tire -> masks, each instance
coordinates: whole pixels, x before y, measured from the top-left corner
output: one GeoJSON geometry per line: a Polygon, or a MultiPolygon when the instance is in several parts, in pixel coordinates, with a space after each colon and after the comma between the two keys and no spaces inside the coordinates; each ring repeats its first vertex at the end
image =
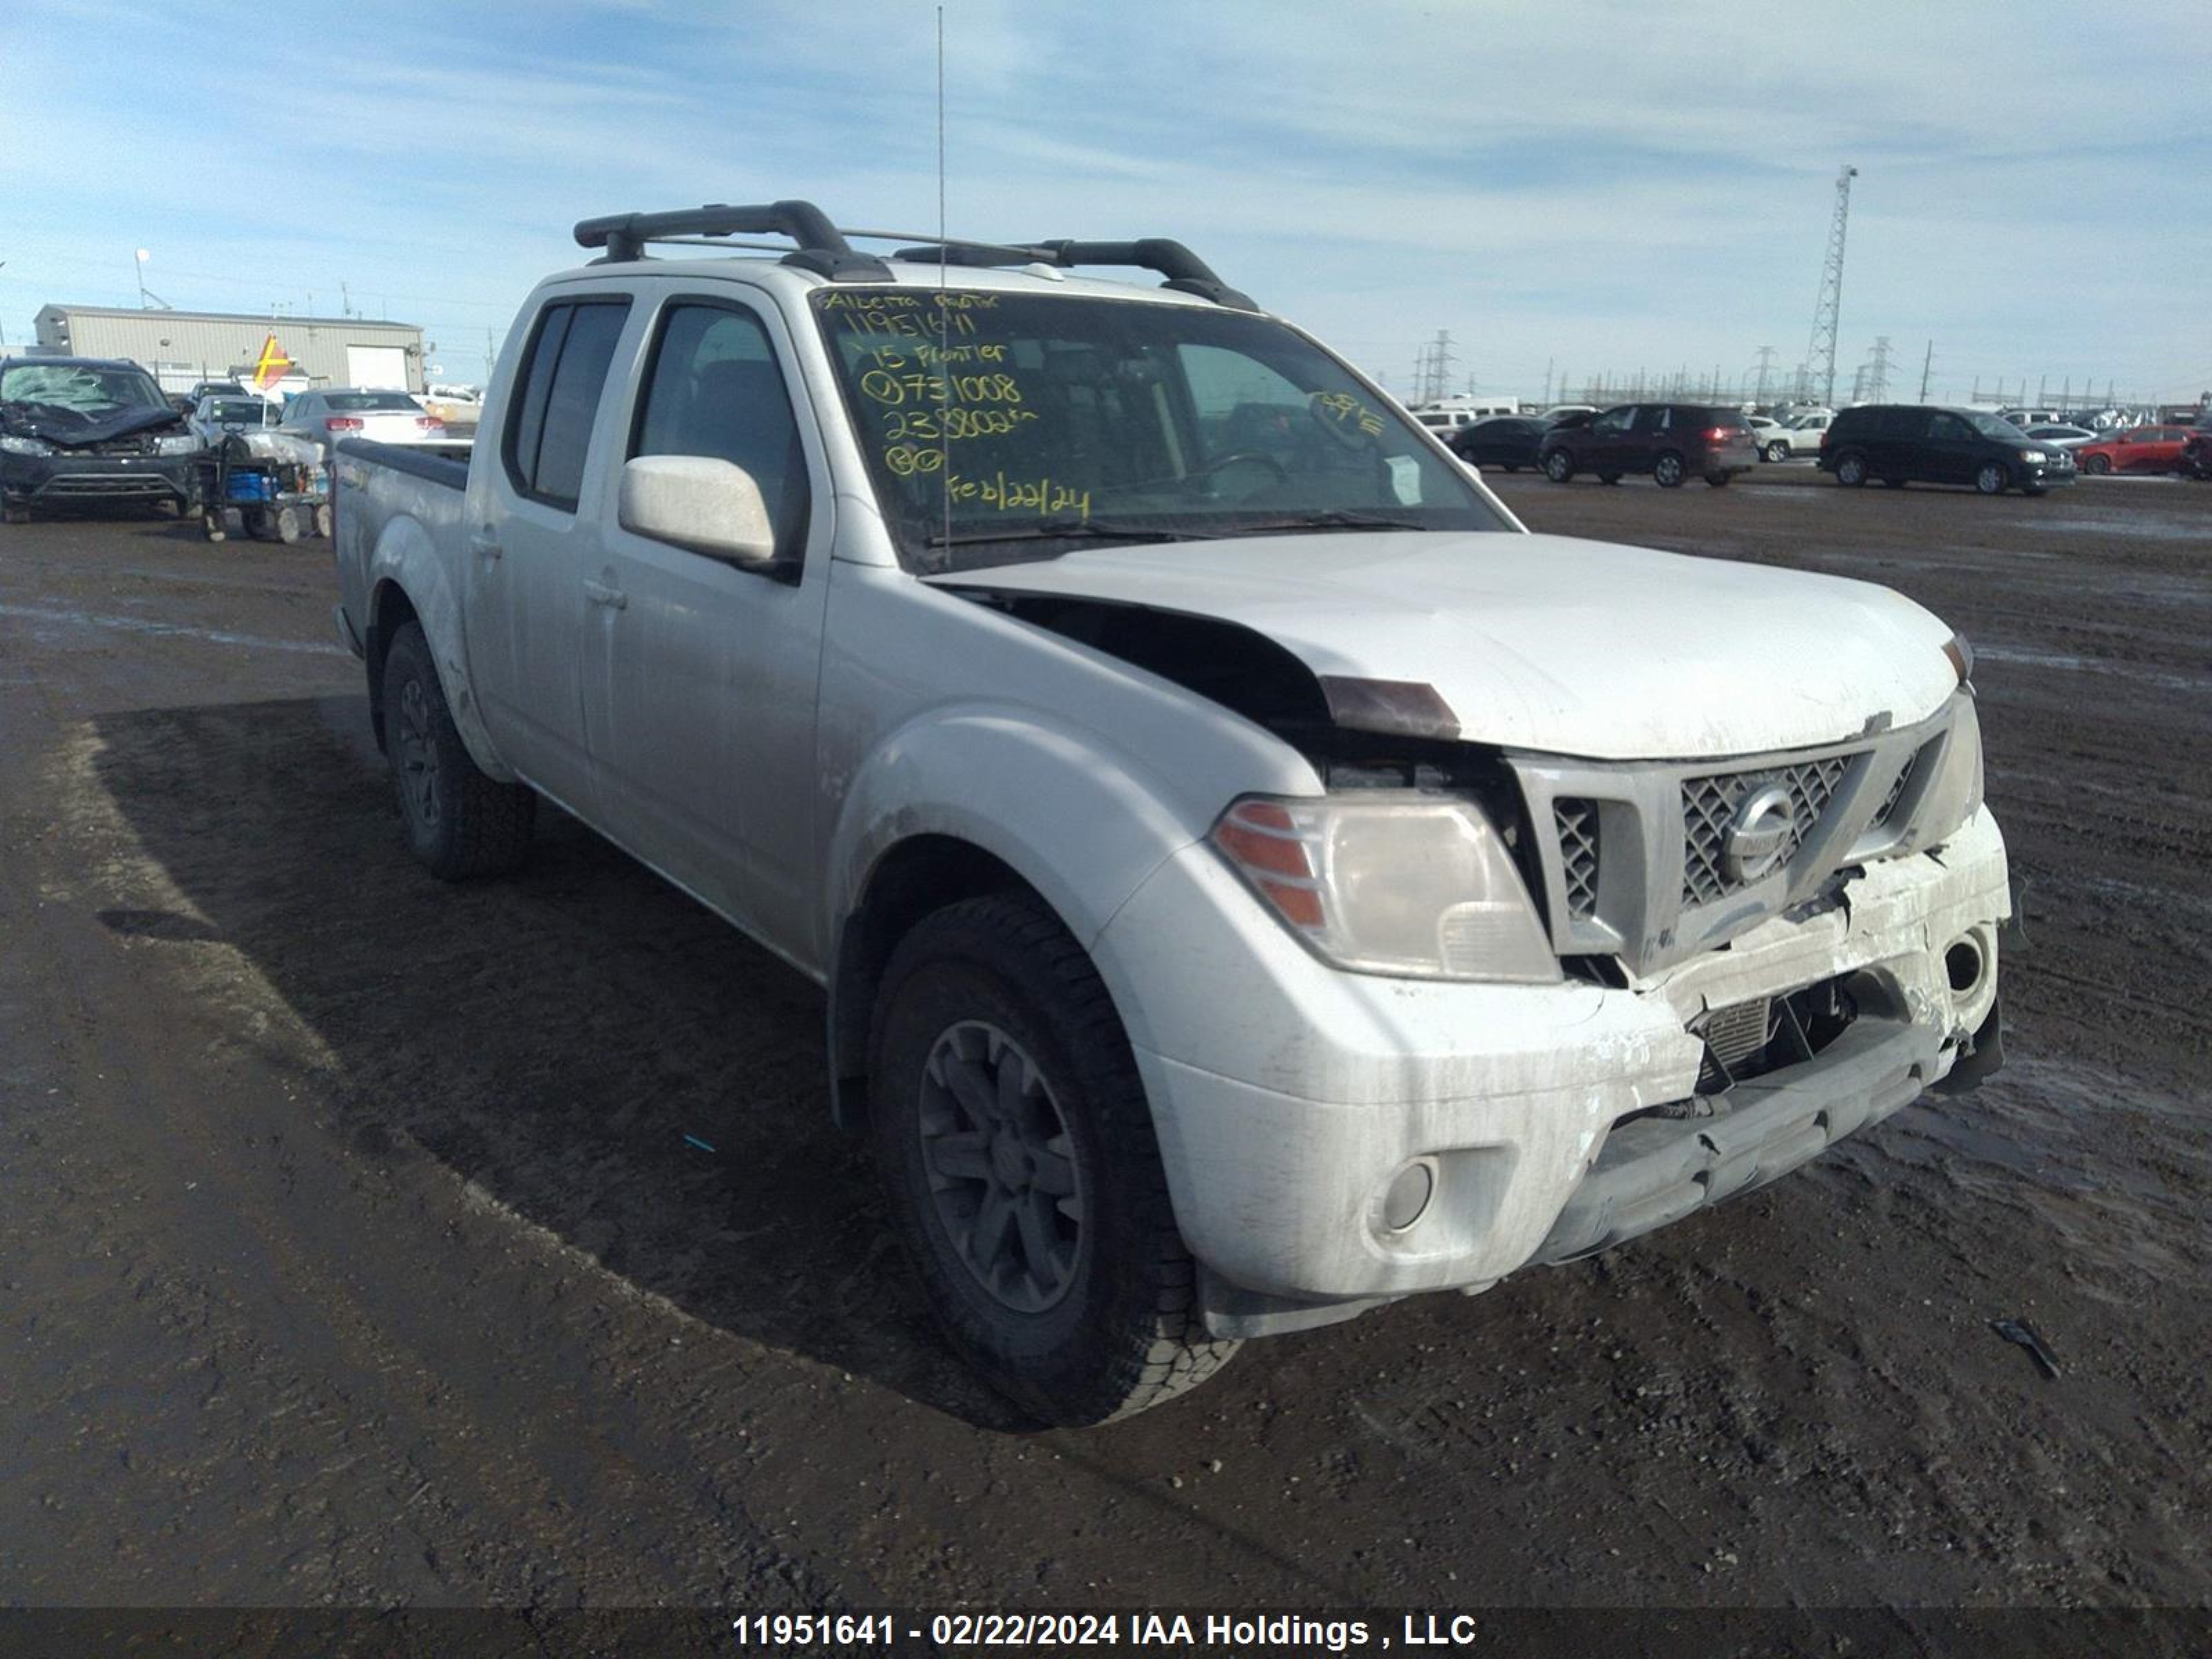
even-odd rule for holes
{"type": "Polygon", "coordinates": [[[319,504],[313,508],[313,532],[318,538],[327,540],[331,538],[333,534],[333,520],[331,507],[327,504],[319,504]]]}
{"type": "Polygon", "coordinates": [[[241,509],[244,532],[256,539],[265,539],[272,532],[268,509],[256,507],[241,509]]]}
{"type": "Polygon", "coordinates": [[[386,748],[409,848],[429,872],[448,882],[503,873],[518,867],[528,857],[538,797],[527,786],[499,783],[481,771],[468,754],[451,717],[426,638],[418,623],[410,622],[398,629],[384,662],[382,683],[386,748]]]}
{"type": "Polygon", "coordinates": [[[1710,487],[1716,489],[1725,488],[1730,482],[1733,475],[1726,471],[1717,471],[1705,475],[1705,480],[1710,487]]]}
{"type": "Polygon", "coordinates": [[[1789,459],[1792,453],[1789,444],[1786,441],[1774,440],[1767,445],[1764,453],[1765,460],[1778,463],[1789,459]]]}
{"type": "Polygon", "coordinates": [[[1662,488],[1679,488],[1685,480],[1686,470],[1683,458],[1676,452],[1666,451],[1655,457],[1653,466],[1653,478],[1662,488]]]}
{"type": "Polygon", "coordinates": [[[1975,476],[1974,483],[1978,491],[1986,496],[2003,494],[2010,482],[2009,475],[2002,464],[1996,461],[1984,463],[1975,476]]]}
{"type": "Polygon", "coordinates": [[[2083,472],[2094,476],[2106,476],[2112,471],[2112,465],[2110,456],[2097,454],[2082,459],[2080,468],[2083,472]]]}
{"type": "Polygon", "coordinates": [[[1571,480],[1575,471],[1575,465],[1571,454],[1565,449],[1556,449],[1545,458],[1542,466],[1547,477],[1554,483],[1565,483],[1571,480]]]}
{"type": "Polygon", "coordinates": [[[302,528],[300,513],[295,508],[288,506],[278,508],[274,514],[272,529],[276,539],[287,545],[295,544],[301,538],[302,528]]]}
{"type": "Polygon", "coordinates": [[[1869,478],[1869,469],[1864,457],[1856,453],[1847,453],[1838,459],[1833,473],[1838,484],[1856,488],[1863,487],[1869,478]]]}
{"type": "Polygon", "coordinates": [[[205,509],[201,515],[202,529],[206,539],[212,543],[222,543],[227,538],[226,515],[222,508],[205,509]]]}
{"type": "Polygon", "coordinates": [[[870,1128],[893,1215],[932,1306],[953,1345],[979,1376],[1043,1423],[1071,1427],[1102,1423],[1152,1407],[1207,1379],[1239,1346],[1208,1336],[1198,1306],[1195,1269],[1174,1220],[1147,1101],[1117,1014],[1085,951],[1042,904],[1030,896],[996,895],[960,902],[923,919],[894,950],[877,1000],[871,1036],[870,1128]]]}

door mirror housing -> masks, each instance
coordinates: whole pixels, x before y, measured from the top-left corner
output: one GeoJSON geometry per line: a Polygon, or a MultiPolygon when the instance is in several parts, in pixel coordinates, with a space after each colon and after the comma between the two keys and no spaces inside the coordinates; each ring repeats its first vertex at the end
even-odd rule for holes
{"type": "Polygon", "coordinates": [[[658,455],[633,458],[625,464],[620,478],[617,517],[623,529],[738,565],[761,567],[776,562],[774,528],[762,491],[750,474],[728,460],[711,457],[658,455]]]}

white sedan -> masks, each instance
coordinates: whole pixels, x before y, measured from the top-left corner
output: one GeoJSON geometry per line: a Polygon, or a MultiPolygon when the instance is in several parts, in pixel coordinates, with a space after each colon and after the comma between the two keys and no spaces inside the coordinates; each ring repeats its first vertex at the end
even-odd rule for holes
{"type": "Polygon", "coordinates": [[[428,413],[410,396],[401,391],[341,388],[318,388],[295,395],[287,404],[280,429],[313,441],[326,452],[340,439],[359,438],[390,444],[440,443],[446,441],[445,422],[428,413]]]}

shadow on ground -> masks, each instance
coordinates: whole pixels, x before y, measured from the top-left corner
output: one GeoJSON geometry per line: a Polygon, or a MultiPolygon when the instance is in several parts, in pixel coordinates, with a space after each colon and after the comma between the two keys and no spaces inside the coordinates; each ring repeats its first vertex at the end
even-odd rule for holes
{"type": "Polygon", "coordinates": [[[422,872],[407,856],[362,699],[332,698],[132,712],[100,718],[97,775],[149,854],[184,893],[198,917],[115,908],[100,917],[118,936],[185,945],[216,939],[240,951],[328,1052],[328,1091],[353,1154],[390,1164],[423,1150],[489,1196],[630,1282],[714,1326],[866,1376],[983,1427],[1018,1427],[1003,1404],[970,1382],[940,1342],[878,1212],[874,1176],[860,1144],[830,1123],[818,988],[574,821],[549,810],[530,868],[507,881],[447,887],[422,872]]]}

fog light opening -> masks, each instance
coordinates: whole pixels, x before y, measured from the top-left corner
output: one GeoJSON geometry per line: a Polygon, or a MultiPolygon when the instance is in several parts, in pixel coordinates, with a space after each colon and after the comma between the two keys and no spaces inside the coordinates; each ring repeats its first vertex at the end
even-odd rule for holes
{"type": "Polygon", "coordinates": [[[1406,1165],[1392,1180],[1383,1197],[1382,1218],[1386,1231],[1401,1234],[1411,1229],[1425,1214],[1435,1191],[1435,1170],[1429,1160],[1418,1159],[1406,1165]]]}
{"type": "Polygon", "coordinates": [[[1983,954],[1978,943],[1970,936],[1961,936],[1947,949],[1944,958],[1947,977],[1955,998],[1965,999],[1979,988],[1984,970],[1983,954]]]}

